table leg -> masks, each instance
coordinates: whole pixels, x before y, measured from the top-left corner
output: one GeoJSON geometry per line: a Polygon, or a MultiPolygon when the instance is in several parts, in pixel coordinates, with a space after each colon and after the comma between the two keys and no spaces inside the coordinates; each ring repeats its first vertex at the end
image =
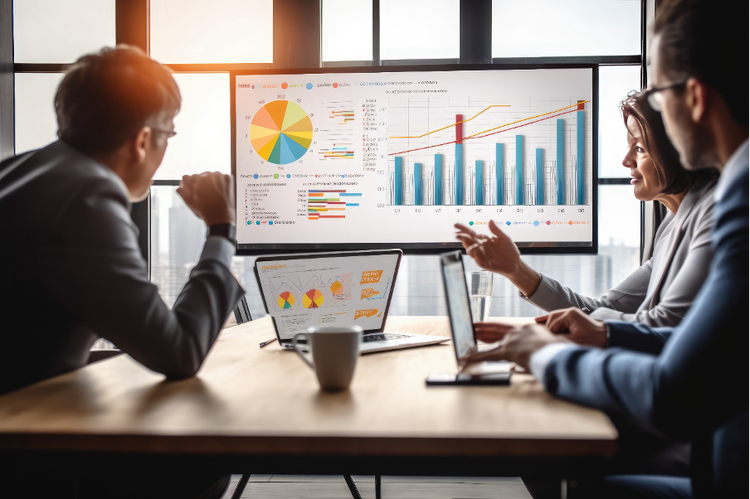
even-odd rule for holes
{"type": "Polygon", "coordinates": [[[357,488],[351,476],[352,475],[343,475],[344,478],[348,487],[353,498],[354,499],[362,499],[362,497],[357,488]]]}
{"type": "Polygon", "coordinates": [[[233,493],[230,499],[240,499],[243,492],[251,476],[252,475],[248,473],[244,473],[241,477],[237,484],[233,493]]]}

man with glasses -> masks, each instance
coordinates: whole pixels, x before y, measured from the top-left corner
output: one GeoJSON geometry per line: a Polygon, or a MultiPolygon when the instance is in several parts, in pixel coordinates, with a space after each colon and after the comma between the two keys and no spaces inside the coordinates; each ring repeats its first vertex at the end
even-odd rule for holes
{"type": "MultiPolygon", "coordinates": [[[[663,0],[657,9],[651,53],[652,87],[645,91],[650,105],[662,114],[666,129],[686,169],[718,167],[722,175],[715,191],[717,198],[712,245],[714,252],[710,273],[693,306],[677,328],[650,328],[644,325],[593,320],[576,308],[551,313],[546,326],[529,326],[508,331],[495,349],[477,355],[475,360],[504,359],[515,361],[530,369],[552,395],[605,411],[620,428],[665,437],[675,442],[692,442],[691,478],[637,475],[608,477],[591,495],[595,497],[723,498],[748,497],[748,308],[750,283],[748,277],[748,87],[748,3],[701,0],[663,0]],[[630,352],[614,348],[604,349],[577,346],[585,338],[606,341],[613,335],[629,335],[635,340],[655,335],[669,338],[657,351],[630,352]]],[[[502,334],[503,326],[498,325],[494,334],[502,334]]],[[[645,346],[662,342],[640,341],[645,346]]]]}
{"type": "MultiPolygon", "coordinates": [[[[181,95],[170,71],[134,47],[120,46],[82,57],[69,69],[55,96],[59,140],[39,150],[24,153],[0,163],[0,258],[5,268],[0,285],[3,347],[0,351],[0,394],[85,366],[92,344],[102,336],[146,367],[175,380],[196,374],[243,291],[229,270],[235,249],[233,183],[230,176],[212,172],[184,177],[177,192],[196,215],[208,225],[208,236],[200,260],[170,311],[149,279],[147,265],[138,246],[138,230],[130,218],[131,203],[145,199],[174,131],[173,119],[180,108],[181,95]]],[[[157,467],[124,473],[115,468],[102,475],[46,476],[43,490],[29,484],[36,471],[3,477],[2,496],[30,497],[39,492],[49,498],[75,489],[78,497],[222,497],[230,477],[210,470],[185,470],[177,476],[167,476],[157,467]]]]}

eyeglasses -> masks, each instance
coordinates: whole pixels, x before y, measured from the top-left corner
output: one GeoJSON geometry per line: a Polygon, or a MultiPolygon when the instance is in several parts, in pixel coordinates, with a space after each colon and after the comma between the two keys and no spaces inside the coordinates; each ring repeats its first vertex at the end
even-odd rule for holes
{"type": "Polygon", "coordinates": [[[153,127],[149,127],[154,131],[156,131],[161,132],[167,134],[167,138],[172,138],[178,133],[174,130],[169,130],[157,128],[152,126],[153,127]]]}
{"type": "Polygon", "coordinates": [[[662,92],[671,89],[683,86],[687,83],[687,79],[681,81],[672,83],[661,87],[653,87],[645,90],[643,93],[652,109],[657,112],[661,112],[663,110],[664,98],[662,92]]]}

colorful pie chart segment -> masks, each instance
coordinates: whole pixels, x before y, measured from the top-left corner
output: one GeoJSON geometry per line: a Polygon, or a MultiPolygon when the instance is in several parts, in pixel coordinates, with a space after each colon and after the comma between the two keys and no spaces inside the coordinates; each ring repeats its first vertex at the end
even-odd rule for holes
{"type": "Polygon", "coordinates": [[[259,156],[273,164],[284,165],[299,160],[307,151],[312,141],[313,131],[312,123],[307,113],[296,103],[284,100],[277,100],[264,105],[255,115],[251,122],[249,134],[252,145],[259,156]]]}
{"type": "Polygon", "coordinates": [[[333,296],[338,296],[343,294],[344,292],[344,288],[343,284],[339,281],[334,281],[330,288],[333,296]]]}
{"type": "Polygon", "coordinates": [[[295,298],[293,294],[287,291],[281,293],[277,299],[277,305],[282,309],[288,309],[293,306],[295,302],[295,298]]]}
{"type": "Polygon", "coordinates": [[[303,297],[303,306],[308,309],[313,308],[318,308],[322,306],[324,299],[323,295],[321,291],[316,289],[310,289],[303,297]]]}

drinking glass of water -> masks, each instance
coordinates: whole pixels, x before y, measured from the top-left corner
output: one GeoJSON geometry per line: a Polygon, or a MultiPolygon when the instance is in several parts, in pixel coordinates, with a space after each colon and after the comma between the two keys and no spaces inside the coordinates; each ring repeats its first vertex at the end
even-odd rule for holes
{"type": "Polygon", "coordinates": [[[491,300],[491,296],[493,285],[493,273],[489,271],[485,271],[466,272],[467,287],[469,292],[470,298],[471,314],[474,322],[485,322],[489,320],[491,300]]]}

